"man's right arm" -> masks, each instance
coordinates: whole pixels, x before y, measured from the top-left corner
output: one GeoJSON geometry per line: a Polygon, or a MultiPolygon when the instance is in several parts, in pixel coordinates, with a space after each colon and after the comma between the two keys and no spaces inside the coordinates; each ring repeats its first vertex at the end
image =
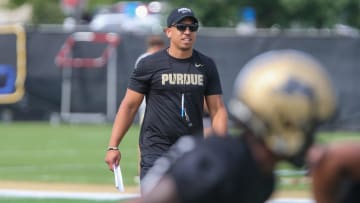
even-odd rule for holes
{"type": "MultiPolygon", "coordinates": [[[[122,139],[128,130],[132,123],[135,115],[143,99],[144,95],[129,89],[127,89],[124,99],[123,99],[116,115],[112,130],[111,136],[109,142],[108,147],[118,147],[122,139]]],[[[105,161],[108,165],[109,169],[112,170],[113,164],[118,165],[121,158],[120,150],[108,150],[106,154],[105,161]]]]}

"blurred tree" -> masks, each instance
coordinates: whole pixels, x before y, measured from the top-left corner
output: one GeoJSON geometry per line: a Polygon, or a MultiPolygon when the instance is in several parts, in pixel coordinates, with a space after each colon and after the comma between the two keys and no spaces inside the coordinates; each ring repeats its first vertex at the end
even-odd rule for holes
{"type": "Polygon", "coordinates": [[[62,23],[64,16],[64,15],[61,10],[59,1],[53,1],[33,0],[11,0],[13,1],[9,1],[9,6],[10,8],[14,8],[25,3],[27,3],[33,6],[33,15],[32,22],[35,24],[49,24],[62,23]]]}
{"type": "MultiPolygon", "coordinates": [[[[241,19],[241,10],[246,7],[252,7],[256,12],[257,27],[265,28],[277,25],[283,28],[294,27],[303,27],[330,28],[336,24],[341,23],[360,28],[360,0],[268,0],[214,0],[210,1],[206,0],[168,0],[164,2],[168,2],[171,7],[184,6],[193,8],[204,26],[229,27],[235,26],[241,19]]],[[[60,6],[60,0],[55,1],[33,0],[12,0],[8,2],[12,8],[25,3],[33,4],[34,12],[33,23],[62,23],[64,16],[60,6]]],[[[107,6],[120,1],[118,0],[87,0],[87,13],[93,13],[97,8],[107,6]]],[[[152,0],[145,0],[142,2],[149,2],[152,0]]]]}
{"type": "Polygon", "coordinates": [[[96,12],[97,9],[103,7],[107,7],[120,1],[118,0],[88,0],[88,11],[92,13],[96,12]]]}
{"type": "Polygon", "coordinates": [[[194,10],[203,26],[224,27],[232,27],[236,25],[239,19],[238,18],[239,0],[214,0],[210,1],[206,0],[175,0],[170,2],[172,7],[177,7],[181,6],[188,7],[192,8],[194,10]]]}
{"type": "Polygon", "coordinates": [[[295,27],[293,26],[303,27],[330,28],[336,24],[341,23],[360,28],[360,0],[270,0],[216,0],[212,1],[202,0],[173,0],[171,2],[173,7],[180,6],[185,6],[193,8],[205,26],[234,26],[241,18],[241,10],[246,7],[253,7],[256,12],[257,27],[267,28],[276,25],[284,28],[295,27]]]}
{"type": "Polygon", "coordinates": [[[287,28],[296,26],[301,27],[332,28],[335,24],[340,23],[347,24],[355,27],[360,28],[360,0],[281,0],[274,0],[270,1],[266,0],[242,0],[239,7],[247,6],[251,6],[257,11],[257,21],[258,27],[270,27],[274,25],[287,28]]]}
{"type": "Polygon", "coordinates": [[[360,29],[360,1],[358,0],[348,0],[348,4],[346,4],[344,9],[345,11],[342,17],[345,19],[345,22],[356,27],[360,29]]]}
{"type": "MultiPolygon", "coordinates": [[[[65,15],[61,8],[61,0],[49,0],[51,1],[45,0],[12,0],[7,4],[11,8],[15,8],[25,3],[29,4],[33,6],[33,17],[32,22],[35,24],[47,24],[47,23],[51,24],[62,23],[65,17],[65,15]]],[[[106,6],[113,4],[119,1],[115,0],[88,0],[87,3],[87,7],[85,11],[87,13],[91,13],[99,7],[106,6]]]]}

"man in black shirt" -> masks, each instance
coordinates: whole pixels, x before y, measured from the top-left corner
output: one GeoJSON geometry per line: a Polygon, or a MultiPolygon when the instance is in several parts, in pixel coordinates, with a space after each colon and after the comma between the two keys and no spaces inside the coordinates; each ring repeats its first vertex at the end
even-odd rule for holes
{"type": "Polygon", "coordinates": [[[218,72],[214,61],[193,48],[196,38],[196,33],[198,29],[199,23],[192,10],[188,8],[177,8],[172,11],[167,19],[167,27],[164,31],[170,40],[168,48],[141,59],[132,74],[130,80],[126,94],[121,104],[115,119],[107,153],[105,159],[111,171],[114,165],[118,165],[121,155],[118,146],[131,124],[135,114],[144,96],[146,100],[146,107],[144,119],[141,128],[139,144],[141,153],[141,170],[140,179],[144,176],[149,168],[152,167],[155,160],[161,156],[182,136],[187,135],[198,136],[203,137],[203,125],[202,120],[204,101],[204,96],[206,101],[212,121],[214,131],[219,135],[225,135],[227,131],[227,112],[222,100],[222,91],[218,72]]]}
{"type": "Polygon", "coordinates": [[[229,110],[236,126],[235,130],[241,131],[234,136],[219,137],[215,136],[202,140],[191,137],[182,137],[163,157],[159,158],[143,180],[143,196],[134,202],[149,203],[213,203],[224,202],[263,203],[270,197],[275,187],[275,179],[274,172],[276,164],[280,161],[287,161],[298,167],[304,166],[306,154],[313,143],[315,131],[319,125],[332,117],[336,108],[336,97],[328,76],[325,70],[315,59],[305,53],[293,50],[279,50],[265,53],[258,56],[245,65],[237,77],[234,87],[234,96],[229,105],[229,110]]]}

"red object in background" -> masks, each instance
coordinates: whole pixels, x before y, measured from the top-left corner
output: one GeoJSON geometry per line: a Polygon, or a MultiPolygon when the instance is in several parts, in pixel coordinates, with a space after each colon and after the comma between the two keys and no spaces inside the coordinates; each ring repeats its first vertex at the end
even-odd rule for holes
{"type": "Polygon", "coordinates": [[[61,7],[63,11],[66,15],[75,15],[77,13],[81,13],[85,9],[87,4],[87,0],[61,0],[61,7]]]}
{"type": "Polygon", "coordinates": [[[62,68],[97,68],[102,67],[106,64],[108,60],[111,55],[111,51],[116,48],[120,41],[119,36],[115,33],[106,33],[84,32],[76,32],[69,36],[58,53],[55,59],[55,63],[62,68]],[[93,42],[96,43],[104,43],[109,44],[104,50],[100,57],[92,58],[73,58],[71,53],[74,46],[77,41],[93,42]]]}
{"type": "Polygon", "coordinates": [[[80,2],[80,0],[63,0],[63,4],[67,6],[73,7],[77,6],[80,2]]]}

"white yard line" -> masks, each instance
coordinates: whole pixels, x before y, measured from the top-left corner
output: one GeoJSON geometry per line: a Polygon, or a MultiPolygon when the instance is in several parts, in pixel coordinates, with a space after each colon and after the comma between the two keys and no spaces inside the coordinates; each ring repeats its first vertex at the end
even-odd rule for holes
{"type": "MultiPolygon", "coordinates": [[[[3,189],[2,189],[0,189],[0,197],[15,198],[24,198],[47,199],[66,199],[89,200],[122,200],[139,197],[141,195],[137,193],[116,193],[94,192],[68,192],[50,191],[28,190],[3,189]]],[[[300,198],[276,198],[278,199],[273,199],[266,202],[267,203],[316,203],[312,199],[300,198]]]]}
{"type": "Polygon", "coordinates": [[[270,200],[265,203],[315,203],[315,201],[311,199],[299,198],[279,198],[271,200],[270,200]]]}
{"type": "Polygon", "coordinates": [[[89,192],[70,192],[50,191],[28,190],[3,189],[0,189],[0,197],[24,198],[50,199],[70,199],[93,200],[122,200],[132,198],[139,197],[139,194],[135,193],[107,193],[101,192],[103,193],[89,192]]]}

